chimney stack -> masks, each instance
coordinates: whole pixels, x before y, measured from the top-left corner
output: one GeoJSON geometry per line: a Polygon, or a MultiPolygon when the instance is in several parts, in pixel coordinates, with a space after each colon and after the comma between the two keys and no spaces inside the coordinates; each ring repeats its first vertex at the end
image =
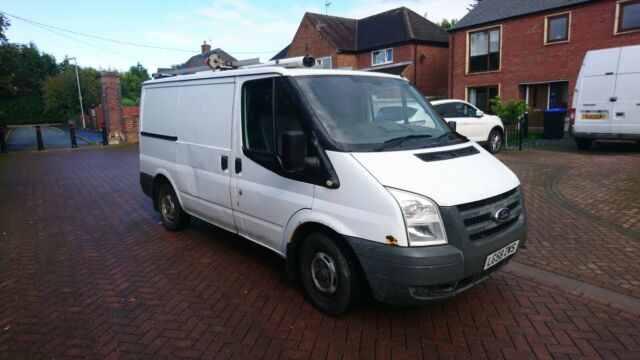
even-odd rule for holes
{"type": "Polygon", "coordinates": [[[202,54],[209,52],[211,49],[211,45],[206,43],[206,41],[205,40],[201,46],[202,54]]]}

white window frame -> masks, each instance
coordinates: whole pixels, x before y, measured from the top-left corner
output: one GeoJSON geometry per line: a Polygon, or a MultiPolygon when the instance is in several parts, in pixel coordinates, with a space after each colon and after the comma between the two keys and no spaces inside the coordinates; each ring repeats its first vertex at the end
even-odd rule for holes
{"type": "Polygon", "coordinates": [[[324,67],[320,65],[328,61],[329,66],[328,69],[332,69],[332,60],[331,56],[325,56],[327,57],[316,58],[316,63],[315,67],[320,68],[324,68],[324,67]]]}
{"type": "Polygon", "coordinates": [[[388,64],[393,63],[393,48],[384,48],[386,49],[381,49],[372,51],[371,54],[371,62],[372,66],[375,66],[388,64]],[[375,56],[374,54],[380,52],[384,52],[385,54],[385,61],[380,63],[376,63],[374,62],[375,56]],[[391,61],[387,60],[387,52],[391,52],[391,61]]]}

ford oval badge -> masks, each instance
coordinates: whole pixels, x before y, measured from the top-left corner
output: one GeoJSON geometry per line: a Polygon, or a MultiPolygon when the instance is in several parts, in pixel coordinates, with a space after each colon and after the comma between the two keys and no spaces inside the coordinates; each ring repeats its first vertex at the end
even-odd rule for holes
{"type": "Polygon", "coordinates": [[[499,222],[503,222],[507,220],[510,216],[510,209],[508,208],[502,208],[498,210],[492,216],[495,221],[499,222]]]}

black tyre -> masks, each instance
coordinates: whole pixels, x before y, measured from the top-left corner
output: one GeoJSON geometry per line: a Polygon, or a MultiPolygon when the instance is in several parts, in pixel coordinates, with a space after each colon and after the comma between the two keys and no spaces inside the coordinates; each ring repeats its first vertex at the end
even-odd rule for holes
{"type": "Polygon", "coordinates": [[[500,151],[501,148],[503,143],[503,136],[501,131],[496,128],[491,131],[488,137],[487,142],[487,148],[490,153],[494,154],[500,151]]]}
{"type": "Polygon", "coordinates": [[[592,139],[582,138],[575,138],[576,144],[579,150],[589,150],[591,146],[593,141],[592,139]]]}
{"type": "Polygon", "coordinates": [[[190,215],[185,212],[184,211],[181,206],[173,188],[168,184],[162,184],[158,190],[156,199],[161,219],[165,228],[171,231],[176,231],[184,228],[188,223],[190,219],[190,215]]]}
{"type": "Polygon", "coordinates": [[[357,264],[345,247],[343,243],[336,241],[323,233],[313,233],[306,238],[301,245],[299,255],[299,271],[301,280],[306,293],[314,305],[326,315],[336,317],[342,314],[358,301],[362,292],[362,281],[357,264]]]}

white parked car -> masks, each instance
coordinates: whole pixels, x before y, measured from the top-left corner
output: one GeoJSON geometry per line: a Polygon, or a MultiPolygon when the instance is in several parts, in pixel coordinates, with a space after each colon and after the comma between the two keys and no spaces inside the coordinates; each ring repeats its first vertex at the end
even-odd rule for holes
{"type": "Polygon", "coordinates": [[[448,122],[452,121],[456,123],[456,132],[482,145],[486,146],[491,153],[497,153],[500,149],[502,145],[504,137],[504,126],[501,120],[498,116],[486,114],[472,105],[462,100],[450,99],[445,100],[431,101],[431,103],[440,115],[444,117],[448,122]]]}

